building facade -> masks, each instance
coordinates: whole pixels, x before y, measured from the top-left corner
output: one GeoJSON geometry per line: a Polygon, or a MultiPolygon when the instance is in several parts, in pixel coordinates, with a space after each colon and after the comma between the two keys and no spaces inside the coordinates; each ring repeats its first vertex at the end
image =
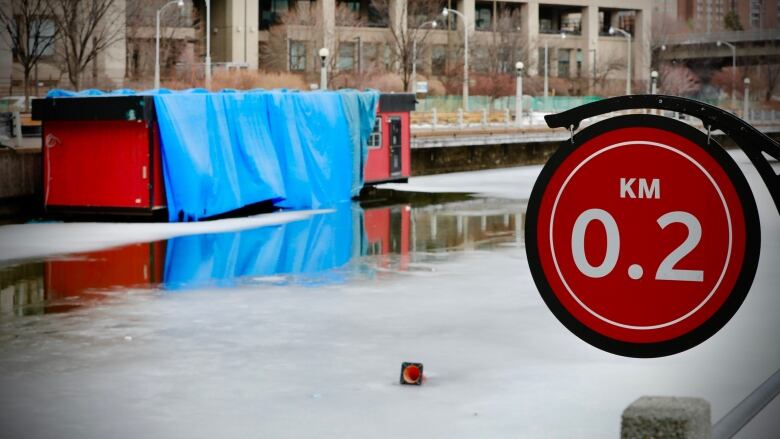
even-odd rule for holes
{"type": "Polygon", "coordinates": [[[677,15],[680,20],[686,21],[693,30],[699,32],[714,32],[726,30],[736,30],[734,24],[738,23],[738,27],[744,30],[777,29],[780,22],[780,0],[677,0],[677,15]]]}
{"type": "MultiPolygon", "coordinates": [[[[397,74],[409,62],[411,40],[417,40],[417,72],[433,78],[445,78],[462,70],[465,27],[469,42],[469,70],[478,73],[513,73],[515,62],[524,61],[529,76],[544,75],[545,46],[550,77],[586,78],[603,74],[616,79],[624,79],[627,56],[631,57],[633,80],[648,80],[650,67],[650,29],[654,3],[643,0],[610,0],[498,1],[452,0],[437,1],[393,0],[211,0],[211,55],[214,66],[254,70],[266,70],[299,73],[310,78],[316,77],[321,67],[318,51],[325,46],[331,52],[328,68],[335,72],[364,71],[374,68],[397,74]],[[444,7],[457,11],[445,17],[440,13],[444,7]],[[611,26],[625,31],[631,38],[620,32],[609,33],[611,26]]],[[[154,48],[153,15],[167,1],[128,2],[117,0],[117,5],[127,9],[124,22],[115,30],[124,37],[96,60],[94,68],[89,70],[95,86],[106,88],[133,85],[142,78],[150,78],[154,65],[147,61],[154,48]],[[130,13],[130,5],[141,4],[152,12],[139,24],[130,13]]],[[[164,41],[177,43],[163,56],[163,77],[175,75],[174,66],[186,63],[199,69],[205,54],[205,0],[186,0],[190,21],[162,24],[164,41]]],[[[42,61],[36,84],[67,86],[55,57],[42,61]]],[[[20,84],[19,69],[14,68],[9,82],[20,84]]],[[[4,57],[3,65],[10,65],[8,51],[0,47],[0,57],[4,57]]],[[[0,69],[0,87],[9,74],[0,69]]]]}

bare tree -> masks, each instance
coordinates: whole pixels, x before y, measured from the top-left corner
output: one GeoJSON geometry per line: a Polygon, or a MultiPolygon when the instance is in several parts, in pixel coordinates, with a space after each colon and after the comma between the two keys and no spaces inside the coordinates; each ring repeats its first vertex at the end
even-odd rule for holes
{"type": "Polygon", "coordinates": [[[595,72],[591,72],[594,88],[600,90],[601,94],[607,94],[608,84],[610,77],[614,72],[626,69],[626,60],[612,51],[599,56],[598,62],[596,64],[595,72]]]}
{"type": "MultiPolygon", "coordinates": [[[[156,18],[156,11],[165,4],[168,0],[137,0],[126,3],[126,36],[128,43],[126,52],[125,77],[137,80],[141,77],[150,74],[154,67],[155,58],[154,45],[156,18]]],[[[192,9],[188,7],[189,3],[185,2],[185,6],[181,8],[169,8],[161,14],[160,51],[161,68],[165,74],[165,68],[170,66],[169,60],[178,58],[183,50],[181,38],[175,38],[181,34],[180,30],[185,27],[192,27],[194,21],[192,9]]]]}
{"type": "Polygon", "coordinates": [[[519,32],[521,23],[519,9],[499,8],[494,4],[496,13],[491,24],[491,30],[485,42],[475,46],[474,69],[485,75],[482,81],[477,74],[477,82],[473,88],[473,93],[488,96],[493,100],[498,97],[510,95],[514,92],[515,84],[514,64],[518,61],[527,61],[528,42],[522,38],[519,32]]]}
{"type": "Polygon", "coordinates": [[[701,84],[700,80],[696,74],[688,68],[683,66],[676,66],[668,64],[662,64],[659,70],[659,87],[663,94],[678,96],[690,95],[696,92],[701,88],[701,84]]]}
{"type": "MultiPolygon", "coordinates": [[[[388,42],[391,46],[398,62],[399,71],[403,84],[404,90],[409,90],[413,68],[415,41],[418,54],[425,49],[426,40],[432,28],[431,24],[424,24],[440,13],[439,3],[421,0],[408,0],[401,3],[400,17],[406,17],[406,25],[391,24],[389,28],[390,37],[388,42]]],[[[372,0],[371,5],[380,15],[389,16],[391,11],[391,0],[372,0]]]]}
{"type": "Polygon", "coordinates": [[[0,25],[6,30],[5,34],[10,40],[10,46],[16,59],[22,68],[23,76],[23,84],[25,100],[25,111],[29,111],[30,81],[31,73],[40,60],[51,52],[59,30],[47,16],[48,10],[48,0],[12,0],[8,11],[0,7],[0,25]]]}
{"type": "MultiPolygon", "coordinates": [[[[269,43],[261,46],[260,63],[263,68],[272,71],[285,71],[290,70],[290,45],[294,40],[296,33],[294,28],[298,26],[306,26],[306,36],[316,35],[317,40],[306,39],[306,62],[320,62],[316,55],[318,47],[323,47],[325,30],[321,15],[313,9],[310,2],[298,2],[294,8],[279,16],[276,23],[269,30],[269,43]]],[[[335,16],[335,24],[342,27],[357,27],[365,24],[365,20],[358,13],[351,10],[343,2],[336,5],[335,16]]],[[[331,54],[327,60],[328,78],[329,84],[346,76],[351,72],[338,70],[338,56],[340,43],[337,39],[330,48],[331,54]]],[[[302,71],[307,70],[305,65],[302,71]]]]}
{"type": "Polygon", "coordinates": [[[50,3],[50,14],[59,32],[61,42],[56,46],[61,53],[67,72],[69,81],[77,91],[81,86],[82,74],[90,64],[97,61],[97,56],[125,37],[122,33],[118,32],[114,25],[118,21],[122,20],[124,11],[116,5],[115,0],[55,0],[50,3]]]}

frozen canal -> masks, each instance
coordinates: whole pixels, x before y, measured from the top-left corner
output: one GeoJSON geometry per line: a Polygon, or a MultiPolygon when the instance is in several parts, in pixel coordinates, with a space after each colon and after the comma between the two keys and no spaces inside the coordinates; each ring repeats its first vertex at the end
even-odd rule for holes
{"type": "MultiPolygon", "coordinates": [[[[714,422],[780,367],[780,269],[780,218],[761,180],[743,155],[734,153],[753,188],[762,221],[762,252],[755,283],[742,308],[724,329],[697,348],[671,357],[647,360],[623,358],[594,349],[568,332],[550,313],[536,291],[528,269],[522,236],[525,203],[540,166],[413,179],[408,187],[437,194],[434,203],[415,202],[368,206],[348,205],[329,212],[284,213],[198,224],[31,224],[0,227],[0,436],[7,438],[426,437],[618,437],[621,410],[641,395],[699,396],[711,401],[714,422]],[[397,384],[402,361],[424,362],[427,381],[421,388],[397,384]],[[443,192],[476,191],[484,195],[460,198],[443,192]]],[[[780,406],[775,400],[740,436],[776,438],[780,406]]]]}

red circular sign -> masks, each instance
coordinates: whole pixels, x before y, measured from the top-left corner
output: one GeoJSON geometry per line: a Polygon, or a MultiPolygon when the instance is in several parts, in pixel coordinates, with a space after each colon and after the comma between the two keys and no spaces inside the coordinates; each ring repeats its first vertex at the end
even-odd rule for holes
{"type": "Polygon", "coordinates": [[[708,338],[727,322],[744,299],[756,269],[760,239],[756,208],[747,183],[730,156],[698,131],[668,118],[635,115],[619,117],[592,126],[576,136],[573,144],[562,149],[548,162],[534,188],[529,206],[526,228],[527,249],[532,272],[543,297],[558,318],[576,334],[595,346],[625,356],[659,356],[682,351],[708,338]]]}

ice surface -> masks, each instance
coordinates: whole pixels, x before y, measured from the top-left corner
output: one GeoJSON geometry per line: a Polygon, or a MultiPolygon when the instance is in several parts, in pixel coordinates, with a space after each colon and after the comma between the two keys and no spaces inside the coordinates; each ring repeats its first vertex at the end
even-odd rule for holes
{"type": "MultiPolygon", "coordinates": [[[[380,437],[506,437],[587,438],[618,437],[621,410],[641,395],[697,396],[711,401],[714,422],[780,367],[780,293],[780,218],[757,173],[740,153],[734,153],[753,189],[762,221],[762,255],[753,287],[741,309],[717,335],[687,352],[660,359],[626,359],[594,349],[567,331],[548,310],[534,288],[522,241],[508,242],[496,248],[412,254],[408,270],[384,268],[384,260],[369,255],[355,260],[341,270],[351,273],[347,282],[316,287],[294,284],[273,285],[262,282],[229,289],[208,289],[172,294],[154,290],[129,290],[106,303],[68,314],[0,318],[0,428],[3,437],[47,438],[380,437]],[[403,361],[423,362],[428,380],[422,387],[398,385],[398,375],[403,361]]],[[[146,225],[121,226],[64,224],[16,226],[1,237],[27,243],[17,254],[36,255],[52,244],[61,252],[80,247],[82,241],[115,245],[119,235],[132,234],[134,239],[160,239],[170,232],[145,232],[146,225]],[[65,227],[70,237],[58,238],[65,227]]],[[[410,186],[490,193],[499,191],[519,200],[528,196],[536,167],[411,179],[410,186]],[[516,182],[517,187],[501,190],[502,182],[516,182]]],[[[749,437],[773,437],[780,413],[749,437]]]]}
{"type": "Polygon", "coordinates": [[[52,255],[90,251],[137,242],[146,242],[166,239],[181,236],[242,230],[301,220],[322,211],[297,211],[293,212],[278,212],[242,218],[234,218],[211,221],[183,223],[40,223],[0,226],[0,262],[52,255]]]}
{"type": "Polygon", "coordinates": [[[543,166],[539,165],[501,169],[453,173],[427,176],[413,177],[409,179],[408,183],[388,183],[376,186],[381,189],[390,189],[401,191],[438,193],[450,193],[467,192],[476,193],[486,196],[491,196],[512,199],[528,199],[535,181],[543,166]]]}

